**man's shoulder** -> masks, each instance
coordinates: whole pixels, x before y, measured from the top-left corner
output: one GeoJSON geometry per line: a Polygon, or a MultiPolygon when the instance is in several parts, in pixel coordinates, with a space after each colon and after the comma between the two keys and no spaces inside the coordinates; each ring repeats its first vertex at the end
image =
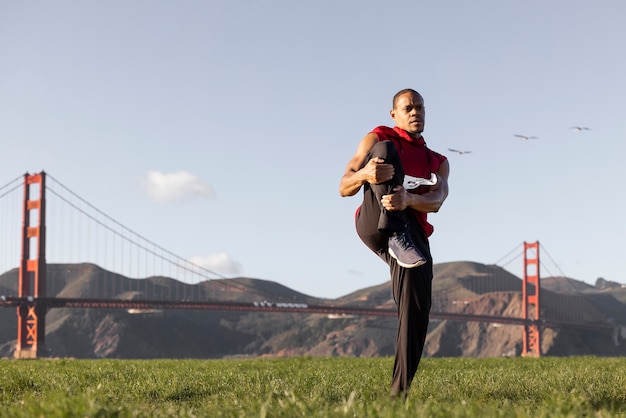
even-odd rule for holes
{"type": "Polygon", "coordinates": [[[427,147],[430,152],[434,154],[437,159],[438,159],[440,163],[447,160],[447,157],[443,154],[436,151],[428,147],[427,147]]]}
{"type": "Polygon", "coordinates": [[[398,135],[393,128],[387,126],[381,125],[376,127],[370,131],[378,136],[380,142],[381,141],[391,138],[389,137],[397,137],[398,135]]]}

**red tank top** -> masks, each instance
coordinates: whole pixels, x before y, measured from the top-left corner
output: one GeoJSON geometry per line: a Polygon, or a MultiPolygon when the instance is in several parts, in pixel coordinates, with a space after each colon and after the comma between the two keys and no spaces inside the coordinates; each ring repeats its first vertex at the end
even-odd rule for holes
{"type": "MultiPolygon", "coordinates": [[[[392,141],[395,145],[401,160],[405,175],[424,178],[430,178],[431,173],[437,173],[442,163],[448,159],[445,156],[429,149],[426,145],[423,137],[417,139],[411,136],[401,128],[396,127],[392,128],[384,126],[379,126],[371,131],[376,134],[379,141],[383,141],[388,140],[392,141]]],[[[413,209],[408,209],[415,215],[425,232],[427,237],[433,234],[434,228],[427,220],[427,213],[417,211],[413,209]]],[[[423,186],[412,190],[407,190],[411,193],[421,194],[425,193],[429,188],[423,186]]]]}

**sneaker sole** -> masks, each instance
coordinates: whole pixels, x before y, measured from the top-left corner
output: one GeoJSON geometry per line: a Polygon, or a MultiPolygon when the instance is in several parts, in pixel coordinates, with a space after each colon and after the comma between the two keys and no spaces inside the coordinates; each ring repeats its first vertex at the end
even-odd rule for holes
{"type": "Polygon", "coordinates": [[[399,260],[398,259],[395,254],[391,248],[389,248],[388,251],[391,256],[395,259],[396,259],[398,265],[405,268],[414,268],[426,264],[427,261],[423,258],[416,263],[412,264],[408,264],[404,263],[399,260]]]}

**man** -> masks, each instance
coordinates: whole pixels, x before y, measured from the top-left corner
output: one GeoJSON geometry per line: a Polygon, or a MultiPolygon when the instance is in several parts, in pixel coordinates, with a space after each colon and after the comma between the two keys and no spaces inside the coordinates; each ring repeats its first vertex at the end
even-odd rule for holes
{"type": "Polygon", "coordinates": [[[431,303],[433,268],[428,239],[433,232],[433,226],[427,222],[427,213],[438,212],[448,194],[449,163],[446,157],[429,149],[422,136],[425,120],[424,100],[419,93],[411,89],[403,89],[394,96],[391,117],[395,123],[395,128],[379,126],[361,140],[341,179],[339,190],[341,196],[353,196],[363,187],[364,191],[363,200],[355,216],[357,233],[363,242],[389,265],[393,295],[398,311],[398,328],[394,366],[391,385],[391,394],[394,398],[400,395],[405,397],[419,365],[427,333],[431,303]]]}

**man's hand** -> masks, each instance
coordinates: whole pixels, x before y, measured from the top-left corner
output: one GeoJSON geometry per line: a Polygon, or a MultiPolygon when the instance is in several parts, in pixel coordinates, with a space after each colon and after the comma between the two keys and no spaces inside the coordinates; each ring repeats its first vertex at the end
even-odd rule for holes
{"type": "Polygon", "coordinates": [[[386,210],[391,211],[401,211],[406,209],[408,205],[409,198],[410,198],[409,194],[404,187],[400,186],[394,186],[392,194],[384,195],[381,200],[382,205],[386,210]]]}
{"type": "Polygon", "coordinates": [[[366,181],[371,184],[378,184],[392,179],[394,175],[395,171],[393,165],[385,163],[383,159],[378,157],[375,157],[370,160],[362,170],[362,172],[366,181]]]}

